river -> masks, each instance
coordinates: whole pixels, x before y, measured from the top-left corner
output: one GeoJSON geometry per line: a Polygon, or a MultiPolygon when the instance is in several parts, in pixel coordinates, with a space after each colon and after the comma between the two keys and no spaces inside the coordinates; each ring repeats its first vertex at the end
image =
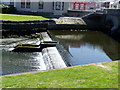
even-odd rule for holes
{"type": "Polygon", "coordinates": [[[11,52],[10,49],[11,49],[18,44],[29,43],[29,44],[32,43],[38,43],[38,39],[32,39],[21,37],[23,38],[7,38],[1,39],[0,51],[2,52],[2,73],[0,74],[4,75],[11,74],[20,73],[33,71],[46,70],[46,68],[44,62],[42,58],[42,53],[40,52],[35,52],[31,53],[25,52],[24,53],[18,52],[11,52]]]}
{"type": "MultiPolygon", "coordinates": [[[[87,30],[79,31],[62,31],[52,30],[54,31],[49,31],[50,34],[53,39],[59,41],[59,43],[57,46],[58,50],[66,64],[69,66],[73,66],[80,65],[96,63],[103,62],[108,62],[110,61],[119,60],[120,52],[120,44],[116,41],[107,35],[101,32],[97,31],[85,31],[87,30]]],[[[34,52],[30,53],[26,52],[22,53],[23,52],[12,52],[9,50],[18,44],[22,43],[37,43],[39,42],[39,38],[32,39],[30,38],[20,37],[18,38],[5,38],[0,40],[0,52],[2,52],[2,69],[1,74],[3,75],[19,73],[27,72],[36,71],[46,70],[46,66],[42,57],[42,53],[40,52],[34,52]]]]}
{"type": "Polygon", "coordinates": [[[58,49],[62,56],[69,66],[74,66],[79,65],[90,64],[94,63],[107,62],[116,60],[120,60],[120,46],[119,42],[116,41],[107,35],[99,31],[89,31],[85,30],[77,31],[68,31],[62,30],[64,31],[59,31],[53,30],[55,31],[50,31],[51,34],[53,38],[54,39],[60,42],[60,46],[59,44],[58,49]]]}

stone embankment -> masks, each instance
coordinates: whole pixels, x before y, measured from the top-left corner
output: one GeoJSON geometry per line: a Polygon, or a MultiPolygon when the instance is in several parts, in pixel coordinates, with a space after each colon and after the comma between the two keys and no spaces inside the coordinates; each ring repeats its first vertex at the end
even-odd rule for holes
{"type": "Polygon", "coordinates": [[[49,24],[55,24],[55,21],[53,20],[41,20],[27,21],[12,21],[0,20],[0,25],[2,25],[2,29],[14,31],[19,31],[17,32],[21,31],[25,31],[35,29],[33,30],[38,29],[46,29],[49,24]]]}
{"type": "Polygon", "coordinates": [[[48,28],[46,29],[51,30],[72,30],[70,29],[75,30],[87,30],[85,29],[90,30],[100,30],[105,28],[100,25],[94,25],[88,24],[80,17],[60,17],[59,19],[55,19],[56,24],[54,24],[48,25],[48,28]]]}
{"type": "Polygon", "coordinates": [[[120,9],[105,9],[104,12],[105,16],[106,14],[105,22],[106,26],[110,27],[111,32],[112,31],[117,31],[120,35],[120,9]]]}

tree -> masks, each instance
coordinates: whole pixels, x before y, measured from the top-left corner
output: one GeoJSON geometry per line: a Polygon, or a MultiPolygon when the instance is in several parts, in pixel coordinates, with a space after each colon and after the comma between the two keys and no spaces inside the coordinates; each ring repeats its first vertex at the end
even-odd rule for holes
{"type": "Polygon", "coordinates": [[[8,13],[12,14],[13,13],[17,13],[17,11],[15,7],[11,5],[0,4],[0,8],[2,11],[2,13],[8,13]]]}

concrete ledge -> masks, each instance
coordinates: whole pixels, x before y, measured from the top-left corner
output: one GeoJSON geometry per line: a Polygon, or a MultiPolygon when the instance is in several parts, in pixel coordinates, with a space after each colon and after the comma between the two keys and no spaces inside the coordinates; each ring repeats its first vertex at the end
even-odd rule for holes
{"type": "Polygon", "coordinates": [[[48,47],[50,48],[46,48],[42,50],[43,58],[46,65],[46,69],[50,69],[63,68],[67,67],[65,63],[59,53],[57,49],[55,48],[57,47],[48,47]]]}
{"type": "Polygon", "coordinates": [[[44,41],[52,41],[52,40],[47,33],[48,32],[45,32],[41,33],[41,39],[44,41]]]}
{"type": "MultiPolygon", "coordinates": [[[[42,51],[43,59],[46,66],[47,71],[49,69],[51,69],[63,68],[67,67],[64,61],[58,51],[56,47],[47,47],[49,48],[44,48],[42,51]]],[[[42,34],[41,32],[41,37],[43,41],[52,41],[52,40],[47,33],[48,32],[43,32],[42,34]]]]}

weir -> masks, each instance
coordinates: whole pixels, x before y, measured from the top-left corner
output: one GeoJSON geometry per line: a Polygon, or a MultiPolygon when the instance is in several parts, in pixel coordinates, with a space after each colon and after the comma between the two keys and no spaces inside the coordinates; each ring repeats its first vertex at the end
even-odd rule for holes
{"type": "MultiPolygon", "coordinates": [[[[67,67],[61,56],[58,51],[56,47],[47,47],[48,48],[44,48],[42,51],[43,59],[46,66],[47,71],[49,69],[51,69],[63,68],[67,67]]],[[[52,40],[47,33],[48,32],[43,32],[45,33],[41,33],[41,36],[43,41],[52,41],[52,40]]]]}
{"type": "MultiPolygon", "coordinates": [[[[56,29],[56,30],[58,29],[62,31],[63,30],[67,30],[74,29],[72,30],[78,29],[78,30],[82,29],[86,29],[97,30],[102,28],[102,30],[106,29],[114,31],[114,30],[118,32],[120,31],[119,29],[120,27],[120,21],[119,21],[120,19],[119,14],[120,16],[119,10],[115,11],[115,10],[112,11],[106,10],[105,9],[103,14],[97,13],[90,14],[87,16],[83,17],[84,22],[86,19],[86,24],[88,25],[82,25],[76,24],[78,25],[72,24],[56,24],[52,22],[53,23],[47,23],[47,26],[45,26],[45,30],[47,31],[48,30],[52,30],[56,29]],[[109,20],[111,20],[110,24],[109,22],[108,24],[109,20]],[[116,11],[115,12],[115,13],[112,12],[116,11]],[[95,19],[100,19],[98,20],[95,19]],[[98,23],[95,22],[100,22],[98,23]]],[[[62,60],[67,58],[68,57],[64,57],[60,55],[56,47],[47,47],[42,50],[42,63],[44,63],[42,67],[43,67],[43,70],[54,69],[60,68],[64,68],[68,66],[72,66],[71,62],[69,62],[67,61],[68,64],[67,65],[65,60],[62,60]]],[[[49,36],[47,32],[42,32],[44,33],[41,33],[41,37],[43,41],[52,41],[52,40],[49,36]]],[[[76,40],[79,38],[81,40],[82,37],[83,39],[83,36],[78,36],[78,37],[76,36],[77,39],[76,40]]],[[[115,56],[115,60],[119,55],[114,54],[116,55],[113,55],[113,59],[115,56]]],[[[81,42],[80,44],[76,44],[72,43],[73,46],[77,45],[81,45],[81,42]]],[[[106,50],[107,46],[105,46],[104,50],[107,51],[109,50],[106,50]]],[[[65,54],[63,55],[67,55],[67,53],[66,52],[61,52],[65,54]]],[[[115,54],[117,49],[115,47],[115,50],[113,49],[115,52],[115,54]]],[[[30,26],[30,24],[32,25],[33,22],[28,25],[30,26]]],[[[39,29],[39,27],[41,26],[37,25],[39,29]]],[[[31,28],[27,29],[25,30],[31,30],[29,29],[31,28]]],[[[69,34],[67,38],[67,39],[69,38],[69,34]]],[[[75,41],[70,38],[70,40],[75,41]]],[[[60,46],[60,49],[63,50],[65,49],[61,49],[61,47],[60,46]]],[[[108,52],[106,53],[110,53],[112,52],[108,52]]],[[[72,44],[71,43],[69,43],[67,44],[72,44]]],[[[70,54],[71,56],[73,55],[71,54],[70,54]]],[[[20,28],[18,31],[19,32],[20,28]]],[[[67,37],[62,37],[65,38],[67,37]]],[[[113,46],[116,47],[118,46],[113,46]]],[[[28,23],[27,21],[26,23],[28,23]]],[[[14,23],[13,25],[15,25],[14,23]]],[[[7,26],[6,28],[8,28],[7,26]]],[[[22,28],[24,28],[23,26],[22,28]]],[[[67,49],[66,51],[68,51],[67,49]]],[[[27,24],[26,25],[27,27],[27,24]]],[[[106,45],[106,42],[105,43],[106,45]]]]}
{"type": "Polygon", "coordinates": [[[43,51],[39,52],[12,52],[11,49],[13,50],[13,46],[14,47],[19,44],[32,44],[39,45],[40,43],[40,41],[52,41],[52,40],[48,34],[47,32],[43,32],[39,33],[34,34],[38,36],[37,38],[12,38],[8,39],[6,38],[2,39],[2,42],[0,50],[1,50],[3,58],[2,59],[2,75],[14,74],[19,73],[19,74],[24,73],[31,73],[35,71],[39,71],[37,72],[48,70],[62,68],[66,68],[67,66],[66,62],[63,60],[56,47],[48,47],[41,50],[43,51]]]}

